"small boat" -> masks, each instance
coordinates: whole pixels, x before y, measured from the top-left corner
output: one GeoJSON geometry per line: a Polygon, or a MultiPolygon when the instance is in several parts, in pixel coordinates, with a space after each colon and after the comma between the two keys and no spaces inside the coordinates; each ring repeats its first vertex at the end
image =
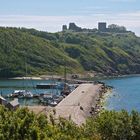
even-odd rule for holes
{"type": "Polygon", "coordinates": [[[32,98],[33,96],[33,95],[30,91],[26,90],[15,90],[13,93],[8,95],[7,98],[32,98]]]}
{"type": "Polygon", "coordinates": [[[57,84],[51,83],[39,83],[41,84],[37,84],[36,87],[38,89],[50,89],[58,87],[57,86],[57,84]]]}
{"type": "Polygon", "coordinates": [[[39,98],[41,96],[38,94],[33,94],[33,98],[39,98]]]}
{"type": "Polygon", "coordinates": [[[18,98],[19,96],[23,96],[23,93],[26,91],[24,90],[17,90],[13,91],[13,93],[6,96],[9,98],[18,98]]]}
{"type": "Polygon", "coordinates": [[[27,92],[24,92],[23,97],[24,98],[33,98],[33,94],[29,91],[25,91],[27,92]]]}
{"type": "Polygon", "coordinates": [[[62,96],[59,96],[46,93],[45,95],[45,93],[43,94],[39,97],[40,102],[44,105],[46,105],[53,106],[53,107],[57,105],[63,98],[62,96]]]}
{"type": "Polygon", "coordinates": [[[36,85],[36,88],[39,89],[57,89],[61,90],[65,87],[63,86],[69,87],[69,84],[67,83],[62,82],[58,82],[54,81],[54,83],[40,83],[36,85]]]}
{"type": "Polygon", "coordinates": [[[56,101],[55,101],[48,102],[48,105],[53,106],[53,107],[57,105],[58,103],[56,101]]]}
{"type": "Polygon", "coordinates": [[[42,95],[41,93],[39,98],[40,102],[44,104],[44,105],[48,105],[48,102],[53,100],[53,98],[52,94],[42,93],[42,95]]]}
{"type": "Polygon", "coordinates": [[[59,96],[55,95],[54,94],[53,99],[56,103],[57,101],[57,104],[64,99],[64,97],[60,95],[59,96]]]}

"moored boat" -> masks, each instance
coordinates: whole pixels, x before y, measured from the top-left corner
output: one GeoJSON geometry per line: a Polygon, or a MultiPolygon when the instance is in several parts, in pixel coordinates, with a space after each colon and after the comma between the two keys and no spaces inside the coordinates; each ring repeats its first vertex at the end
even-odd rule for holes
{"type": "Polygon", "coordinates": [[[16,90],[11,94],[7,95],[7,98],[32,98],[33,96],[33,95],[30,91],[26,90],[16,90]]]}

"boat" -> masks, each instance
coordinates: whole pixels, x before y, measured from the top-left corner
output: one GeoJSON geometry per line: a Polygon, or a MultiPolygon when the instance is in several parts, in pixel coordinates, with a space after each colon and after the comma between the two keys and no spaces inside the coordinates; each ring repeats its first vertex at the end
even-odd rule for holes
{"type": "Polygon", "coordinates": [[[59,95],[60,96],[54,95],[53,98],[53,100],[57,102],[57,104],[63,100],[65,98],[63,96],[59,95]]]}
{"type": "Polygon", "coordinates": [[[28,91],[24,92],[22,99],[23,98],[33,98],[33,94],[29,91],[28,91]]]}
{"type": "Polygon", "coordinates": [[[7,95],[7,98],[32,98],[33,96],[33,95],[30,91],[26,90],[14,90],[12,94],[7,95]]]}
{"type": "Polygon", "coordinates": [[[43,93],[42,94],[41,93],[39,98],[40,102],[44,104],[44,105],[48,105],[48,101],[51,100],[53,100],[53,98],[52,94],[43,93]]]}
{"type": "Polygon", "coordinates": [[[36,87],[38,89],[47,89],[56,88],[57,84],[51,83],[39,83],[41,84],[37,84],[36,87]]]}
{"type": "Polygon", "coordinates": [[[7,95],[7,98],[18,98],[19,96],[23,96],[23,92],[24,94],[25,90],[14,90],[12,94],[7,95]]]}
{"type": "Polygon", "coordinates": [[[35,94],[33,94],[33,98],[39,98],[41,96],[37,93],[35,94]]]}
{"type": "Polygon", "coordinates": [[[36,85],[36,88],[39,89],[57,89],[62,90],[64,87],[64,82],[56,82],[54,83],[41,83],[36,85]]]}
{"type": "MultiPolygon", "coordinates": [[[[17,96],[17,98],[33,98],[33,94],[28,90],[27,91],[27,87],[26,85],[25,90],[16,90],[10,95],[13,96],[17,96]]],[[[27,82],[26,80],[28,79],[27,76],[27,64],[25,60],[25,77],[22,79],[27,82]]]]}
{"type": "Polygon", "coordinates": [[[40,99],[40,102],[44,105],[55,106],[65,97],[57,95],[52,95],[52,93],[48,94],[49,93],[43,93],[45,94],[40,94],[39,101],[40,99]]]}
{"type": "Polygon", "coordinates": [[[52,102],[48,102],[48,106],[49,105],[53,107],[57,105],[58,103],[55,101],[50,101],[52,102]]]}

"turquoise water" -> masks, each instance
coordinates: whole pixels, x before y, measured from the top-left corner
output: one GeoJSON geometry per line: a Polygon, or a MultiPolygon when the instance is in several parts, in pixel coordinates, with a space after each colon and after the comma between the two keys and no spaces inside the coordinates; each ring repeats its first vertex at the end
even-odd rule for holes
{"type": "Polygon", "coordinates": [[[12,93],[14,90],[28,90],[32,92],[33,93],[38,93],[51,92],[56,94],[57,91],[53,89],[47,90],[41,89],[37,89],[35,88],[37,84],[44,83],[49,83],[53,81],[47,80],[32,80],[28,79],[30,80],[0,80],[0,91],[3,95],[12,93]],[[54,90],[53,92],[51,91],[54,90]]]}
{"type": "MultiPolygon", "coordinates": [[[[14,90],[27,90],[33,93],[34,94],[46,93],[50,94],[51,92],[51,94],[60,95],[60,90],[56,89],[37,89],[35,88],[37,84],[44,83],[50,83],[55,81],[45,80],[0,80],[0,93],[2,96],[6,96],[5,95],[13,93],[14,90]]],[[[35,105],[39,104],[39,100],[37,99],[19,99],[20,104],[23,105],[35,105]]]]}
{"type": "MultiPolygon", "coordinates": [[[[102,81],[109,85],[114,87],[113,91],[112,92],[106,100],[106,104],[105,107],[110,110],[112,110],[113,109],[119,111],[117,110],[125,109],[129,111],[134,110],[132,109],[139,111],[140,113],[140,76],[135,76],[131,77],[117,78],[113,79],[103,80],[102,81]]],[[[0,92],[3,95],[12,93],[15,90],[22,89],[26,89],[32,92],[33,93],[44,93],[60,94],[60,92],[61,91],[52,89],[48,90],[44,90],[36,89],[35,86],[40,83],[49,83],[53,81],[41,80],[0,80],[0,92]]],[[[20,103],[23,105],[34,105],[38,104],[38,101],[36,100],[21,100],[20,98],[20,103]]]]}
{"type": "Polygon", "coordinates": [[[114,88],[112,92],[106,100],[106,102],[105,107],[110,110],[114,110],[118,111],[122,109],[126,109],[128,111],[136,110],[140,112],[140,76],[135,76],[131,77],[117,78],[116,79],[102,80],[107,84],[113,86],[114,88]]]}

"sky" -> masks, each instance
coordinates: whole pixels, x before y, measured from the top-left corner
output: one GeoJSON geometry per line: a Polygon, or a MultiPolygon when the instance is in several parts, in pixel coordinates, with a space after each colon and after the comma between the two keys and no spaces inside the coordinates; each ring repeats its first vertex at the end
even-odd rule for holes
{"type": "Polygon", "coordinates": [[[75,22],[78,26],[86,28],[97,28],[98,21],[99,22],[107,22],[108,26],[110,24],[116,24],[125,26],[127,29],[132,31],[136,33],[136,35],[140,36],[140,0],[0,0],[0,26],[20,27],[33,28],[40,30],[51,32],[54,32],[61,31],[62,25],[64,24],[68,25],[70,21],[71,22],[75,22]]]}

